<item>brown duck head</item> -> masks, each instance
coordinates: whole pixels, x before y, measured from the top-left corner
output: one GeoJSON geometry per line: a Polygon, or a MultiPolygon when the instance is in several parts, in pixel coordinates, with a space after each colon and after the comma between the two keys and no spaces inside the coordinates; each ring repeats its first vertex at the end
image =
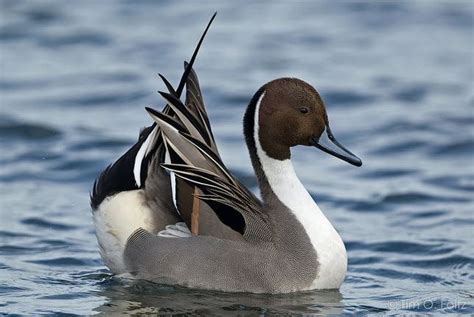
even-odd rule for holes
{"type": "Polygon", "coordinates": [[[267,83],[259,90],[260,94],[264,93],[260,103],[258,118],[259,140],[264,151],[272,158],[282,160],[290,158],[290,148],[297,145],[314,146],[325,152],[356,166],[362,166],[362,161],[337,141],[331,131],[324,103],[316,90],[306,82],[295,78],[280,78],[267,83]]]}

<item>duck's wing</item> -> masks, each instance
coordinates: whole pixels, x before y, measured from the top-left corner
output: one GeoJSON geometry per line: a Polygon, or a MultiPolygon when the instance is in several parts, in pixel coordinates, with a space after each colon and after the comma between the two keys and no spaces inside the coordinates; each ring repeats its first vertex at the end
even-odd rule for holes
{"type": "Polygon", "coordinates": [[[137,155],[149,136],[154,130],[154,126],[150,126],[142,130],[136,143],[114,163],[106,167],[100,174],[95,181],[91,192],[90,199],[92,210],[96,210],[103,201],[108,197],[120,192],[138,189],[141,187],[137,182],[137,180],[134,174],[134,167],[137,155]]]}
{"type": "MultiPolygon", "coordinates": [[[[199,209],[212,212],[218,219],[221,224],[244,236],[250,234],[252,226],[265,227],[266,218],[262,211],[261,202],[229,172],[219,156],[207,115],[205,109],[196,75],[193,71],[187,84],[186,106],[171,93],[160,93],[166,101],[174,115],[174,117],[147,107],[147,111],[160,128],[161,137],[165,146],[168,160],[162,166],[170,172],[172,176],[176,176],[176,201],[178,209],[185,222],[189,225],[192,221],[189,209],[194,210],[196,205],[195,197],[199,198],[200,204],[199,209]],[[185,195],[178,195],[183,185],[188,187],[185,195]],[[189,210],[183,210],[185,205],[189,210]]],[[[214,235],[214,230],[201,221],[199,223],[199,234],[214,235]]],[[[219,226],[214,222],[213,226],[219,226]]]]}
{"type": "MultiPolygon", "coordinates": [[[[140,189],[144,187],[151,166],[150,163],[153,158],[158,157],[162,157],[164,152],[164,146],[160,137],[159,129],[154,122],[152,125],[143,129],[140,133],[137,142],[115,162],[107,167],[97,178],[94,183],[90,198],[90,203],[93,210],[96,210],[101,203],[108,197],[120,192],[140,189]]],[[[192,70],[192,66],[196,58],[202,43],[217,13],[216,11],[212,16],[205,29],[194,51],[189,64],[187,64],[176,91],[173,88],[165,79],[165,83],[169,91],[179,98],[180,95],[186,83],[189,79],[188,77],[192,70]]],[[[165,106],[163,112],[171,115],[169,106],[165,106]]]]}

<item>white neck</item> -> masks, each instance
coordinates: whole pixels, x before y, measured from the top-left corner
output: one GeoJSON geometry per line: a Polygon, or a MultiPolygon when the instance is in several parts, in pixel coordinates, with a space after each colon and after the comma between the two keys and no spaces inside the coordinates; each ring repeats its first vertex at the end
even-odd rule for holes
{"type": "Polygon", "coordinates": [[[257,155],[261,163],[263,171],[273,192],[283,204],[293,213],[304,228],[317,254],[319,265],[319,272],[317,277],[309,289],[338,288],[343,281],[347,268],[347,257],[345,248],[341,238],[329,221],[322,212],[298,178],[295,172],[290,159],[283,160],[279,160],[269,157],[263,149],[259,139],[259,112],[261,102],[265,95],[265,91],[260,97],[257,103],[255,111],[254,132],[254,136],[257,155]]]}

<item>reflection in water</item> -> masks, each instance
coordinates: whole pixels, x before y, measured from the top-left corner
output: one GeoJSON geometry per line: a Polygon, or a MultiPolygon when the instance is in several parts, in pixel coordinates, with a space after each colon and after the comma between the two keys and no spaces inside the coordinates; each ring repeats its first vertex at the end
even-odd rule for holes
{"type": "Polygon", "coordinates": [[[262,313],[293,314],[338,314],[342,312],[343,306],[341,302],[342,296],[338,290],[316,291],[277,295],[242,293],[229,293],[195,290],[184,288],[160,285],[145,281],[138,281],[116,277],[112,277],[102,283],[100,291],[96,294],[105,298],[105,303],[93,310],[102,313],[111,313],[119,311],[125,313],[135,314],[148,313],[193,313],[207,316],[240,315],[262,313]]]}

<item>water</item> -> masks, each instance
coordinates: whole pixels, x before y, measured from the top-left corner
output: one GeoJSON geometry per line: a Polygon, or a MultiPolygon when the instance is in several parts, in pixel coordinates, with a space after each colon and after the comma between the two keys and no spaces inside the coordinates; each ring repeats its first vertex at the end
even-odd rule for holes
{"type": "Polygon", "coordinates": [[[210,315],[240,315],[344,313],[474,313],[473,191],[474,187],[473,3],[469,1],[317,2],[200,3],[100,1],[1,1],[0,36],[1,69],[0,168],[0,312],[26,314],[55,313],[182,312],[210,315]],[[156,90],[165,88],[156,75],[161,72],[175,84],[180,77],[183,59],[188,59],[201,32],[214,10],[219,12],[196,63],[216,138],[225,163],[249,186],[255,190],[255,183],[241,134],[241,117],[252,94],[265,82],[280,76],[296,76],[314,84],[326,101],[333,130],[339,140],[362,158],[365,166],[357,169],[314,149],[304,148],[293,150],[297,173],[345,240],[350,260],[347,278],[339,291],[311,292],[277,296],[204,292],[114,278],[100,261],[87,196],[96,175],[135,141],[139,128],[150,123],[144,106],[163,107],[156,90]]]}

